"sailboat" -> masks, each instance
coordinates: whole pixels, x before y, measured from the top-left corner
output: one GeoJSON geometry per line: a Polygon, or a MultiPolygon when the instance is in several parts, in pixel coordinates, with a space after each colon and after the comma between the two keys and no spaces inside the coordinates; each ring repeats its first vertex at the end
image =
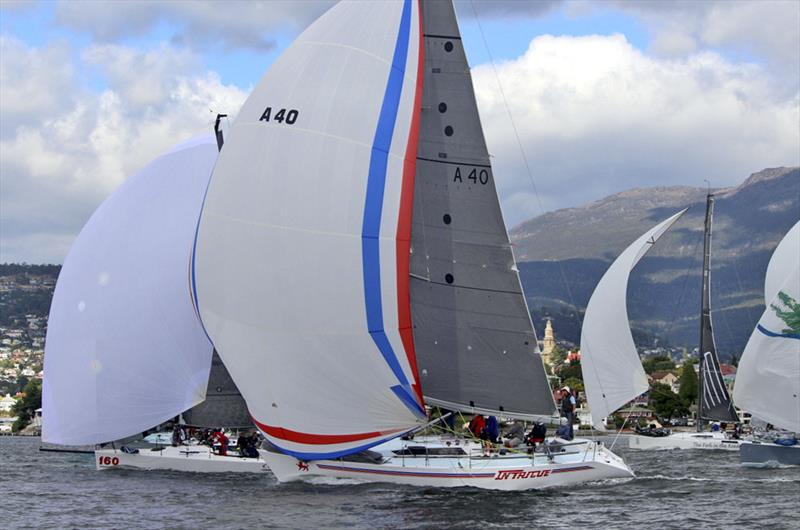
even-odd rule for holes
{"type": "Polygon", "coordinates": [[[611,265],[598,283],[587,305],[581,332],[581,366],[585,390],[591,413],[593,426],[599,430],[605,430],[605,419],[622,406],[648,390],[649,384],[635,346],[628,319],[626,299],[629,276],[634,267],[681,216],[686,212],[685,208],[653,227],[628,246],[611,265]]]}
{"type": "MultiPolygon", "coordinates": [[[[733,391],[737,404],[759,418],[787,431],[800,432],[800,306],[800,221],[783,238],[774,252],[768,267],[765,282],[765,298],[767,306],[743,352],[733,391]]],[[[784,446],[778,444],[754,441],[740,445],[740,462],[747,466],[800,465],[800,445],[784,446]]]]}
{"type": "Polygon", "coordinates": [[[742,443],[741,439],[729,437],[727,433],[721,431],[704,431],[703,427],[706,421],[738,422],[739,418],[733,407],[728,391],[722,376],[714,339],[710,307],[710,282],[711,276],[710,261],[714,200],[713,195],[709,193],[706,199],[706,210],[704,228],[703,262],[700,330],[699,389],[698,395],[697,432],[678,432],[662,437],[654,437],[635,435],[629,437],[630,448],[643,449],[710,449],[736,451],[742,443]]]}
{"type": "Polygon", "coordinates": [[[127,451],[112,442],[129,439],[185,412],[195,421],[214,421],[209,426],[225,425],[231,418],[240,426],[242,414],[230,416],[236,404],[225,382],[224,367],[213,366],[213,346],[204,333],[195,312],[188,287],[189,264],[193,238],[205,188],[218,154],[215,138],[207,134],[176,146],[127,179],[95,212],[80,233],[67,256],[57,282],[50,311],[44,361],[42,442],[59,446],[87,446],[109,444],[94,451],[98,470],[123,467],[211,471],[264,470],[264,461],[219,457],[205,447],[162,447],[127,451]],[[205,399],[216,404],[216,414],[209,410],[205,399]]]}
{"type": "Polygon", "coordinates": [[[397,2],[340,2],[305,30],[264,75],[238,114],[212,176],[200,218],[192,264],[193,298],[205,329],[246,400],[253,420],[270,443],[262,454],[279,481],[293,481],[322,476],[427,486],[529,489],[633,475],[623,461],[598,442],[576,441],[555,452],[482,455],[480,443],[436,439],[430,443],[402,439],[427,424],[426,405],[520,419],[550,417],[555,410],[498,200],[463,46],[451,1],[404,0],[397,2]]]}

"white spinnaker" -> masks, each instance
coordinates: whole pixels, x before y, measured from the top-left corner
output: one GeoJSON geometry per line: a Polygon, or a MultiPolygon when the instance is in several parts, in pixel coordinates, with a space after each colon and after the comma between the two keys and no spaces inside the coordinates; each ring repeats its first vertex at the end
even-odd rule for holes
{"type": "Polygon", "coordinates": [[[213,136],[204,136],[179,145],[127,179],[94,213],[72,245],[59,276],[50,310],[44,362],[43,405],[43,442],[68,445],[96,444],[127,437],[151,428],[204,400],[213,349],[205,335],[192,304],[189,285],[189,268],[193,239],[205,189],[218,153],[213,136]]]}
{"type": "Polygon", "coordinates": [[[632,399],[640,395],[648,389],[648,381],[636,350],[627,316],[626,299],[629,275],[633,268],[655,243],[678,219],[687,210],[682,210],[651,229],[624,250],[608,269],[596,287],[587,306],[581,333],[581,363],[584,383],[593,423],[596,428],[602,429],[604,418],[632,399]]]}
{"type": "Polygon", "coordinates": [[[402,177],[414,103],[419,55],[419,22],[416,2],[341,3],[330,10],[305,31],[271,67],[248,98],[231,129],[212,178],[200,222],[194,264],[197,304],[205,327],[248,404],[252,416],[271,441],[290,454],[310,458],[349,453],[416,426],[418,418],[392,388],[416,382],[398,332],[395,244],[402,177]],[[368,182],[390,139],[385,170],[385,186],[372,204],[380,209],[378,230],[379,262],[365,259],[363,236],[368,182]],[[381,273],[377,294],[382,312],[382,325],[368,327],[364,277],[367,270],[381,273]],[[393,370],[376,343],[379,339],[395,358],[393,370]],[[275,116],[285,108],[282,122],[275,116]],[[292,124],[285,118],[294,110],[292,124]]]}
{"type": "Polygon", "coordinates": [[[759,418],[780,427],[800,433],[800,332],[791,329],[777,312],[792,312],[786,303],[789,297],[794,305],[800,302],[800,223],[796,223],[786,235],[774,252],[767,270],[766,286],[767,306],[745,348],[739,363],[733,393],[734,400],[738,406],[759,418]]]}
{"type": "Polygon", "coordinates": [[[798,221],[784,236],[774,251],[767,268],[765,279],[765,304],[774,299],[780,289],[782,284],[789,275],[800,259],[800,221],[798,221]]]}

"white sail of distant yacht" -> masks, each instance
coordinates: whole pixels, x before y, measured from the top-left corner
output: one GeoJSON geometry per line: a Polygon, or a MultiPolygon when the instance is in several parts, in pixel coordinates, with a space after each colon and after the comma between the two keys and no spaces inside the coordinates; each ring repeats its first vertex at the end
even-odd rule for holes
{"type": "Polygon", "coordinates": [[[624,250],[608,269],[596,287],[587,306],[582,327],[580,344],[581,350],[581,364],[585,389],[592,416],[594,428],[604,429],[604,419],[623,405],[648,390],[649,384],[635,346],[629,324],[626,303],[628,281],[631,271],[664,233],[685,213],[686,208],[658,224],[640,237],[624,250]]]}
{"type": "Polygon", "coordinates": [[[238,115],[212,177],[201,216],[193,262],[195,300],[205,328],[246,399],[255,422],[272,445],[265,458],[280,481],[315,476],[356,477],[409,484],[524,489],[631,474],[617,456],[589,441],[581,442],[589,455],[575,461],[574,451],[548,462],[543,454],[479,463],[463,448],[435,447],[442,459],[420,459],[386,447],[426,422],[426,402],[456,410],[530,419],[553,414],[555,410],[503,220],[454,10],[451,2],[406,0],[398,2],[341,2],[303,32],[262,78],[238,115]],[[377,446],[385,448],[377,460],[363,450],[377,446]]]}
{"type": "Polygon", "coordinates": [[[64,445],[93,445],[132,436],[174,417],[205,399],[213,348],[202,328],[193,307],[188,286],[189,261],[193,238],[205,188],[218,153],[214,138],[209,135],[180,144],[127,179],[94,213],[73,244],[60,273],[51,305],[45,351],[43,391],[43,442],[64,445]]]}
{"type": "Polygon", "coordinates": [[[799,221],[783,238],[774,252],[768,267],[765,282],[765,299],[767,306],[745,348],[739,363],[733,393],[737,405],[757,417],[781,428],[800,433],[800,304],[800,229],[799,221]]]}

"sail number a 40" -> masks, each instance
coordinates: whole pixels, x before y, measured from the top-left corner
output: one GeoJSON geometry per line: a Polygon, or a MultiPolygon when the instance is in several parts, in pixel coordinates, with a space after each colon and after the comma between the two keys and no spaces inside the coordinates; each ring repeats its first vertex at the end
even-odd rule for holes
{"type": "Polygon", "coordinates": [[[465,183],[479,183],[485,186],[489,181],[489,174],[487,169],[479,168],[461,168],[460,166],[456,166],[452,182],[465,183]]]}
{"type": "Polygon", "coordinates": [[[288,125],[293,125],[297,120],[299,116],[299,111],[295,109],[287,109],[283,108],[279,109],[274,109],[270,106],[267,106],[263,112],[259,120],[268,122],[273,121],[279,123],[284,123],[288,125]]]}

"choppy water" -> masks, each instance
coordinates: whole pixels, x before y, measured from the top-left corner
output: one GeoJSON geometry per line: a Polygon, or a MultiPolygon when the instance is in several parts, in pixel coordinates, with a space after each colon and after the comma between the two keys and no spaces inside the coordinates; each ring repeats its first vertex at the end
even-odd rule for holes
{"type": "Polygon", "coordinates": [[[0,488],[5,498],[0,501],[0,528],[250,528],[532,528],[702,528],[741,527],[800,528],[800,469],[741,469],[737,453],[698,451],[640,452],[628,450],[624,440],[615,448],[634,470],[638,478],[543,491],[507,493],[467,489],[425,489],[377,484],[280,484],[270,475],[215,475],[115,470],[95,472],[92,455],[38,452],[39,438],[0,437],[0,488]]]}

